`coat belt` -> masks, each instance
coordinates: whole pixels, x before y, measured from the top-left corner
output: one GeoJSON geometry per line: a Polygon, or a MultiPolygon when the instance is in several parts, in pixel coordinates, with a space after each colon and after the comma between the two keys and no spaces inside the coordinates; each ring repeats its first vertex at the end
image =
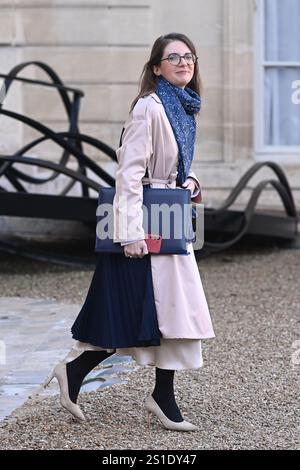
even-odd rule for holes
{"type": "Polygon", "coordinates": [[[169,178],[165,179],[152,178],[144,177],[142,179],[142,184],[144,185],[148,184],[152,185],[153,184],[154,186],[159,185],[171,187],[176,187],[176,182],[177,172],[175,172],[170,174],[169,178]]]}

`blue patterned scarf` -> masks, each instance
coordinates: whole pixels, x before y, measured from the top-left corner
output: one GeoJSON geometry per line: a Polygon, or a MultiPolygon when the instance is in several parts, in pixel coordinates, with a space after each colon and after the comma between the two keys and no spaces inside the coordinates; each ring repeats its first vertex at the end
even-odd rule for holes
{"type": "Polygon", "coordinates": [[[156,93],[162,102],[167,116],[169,120],[177,142],[179,150],[177,184],[183,184],[189,173],[193,158],[196,133],[196,124],[194,115],[200,111],[201,105],[201,98],[196,92],[189,88],[182,89],[173,85],[164,78],[160,78],[156,89],[156,93]]]}

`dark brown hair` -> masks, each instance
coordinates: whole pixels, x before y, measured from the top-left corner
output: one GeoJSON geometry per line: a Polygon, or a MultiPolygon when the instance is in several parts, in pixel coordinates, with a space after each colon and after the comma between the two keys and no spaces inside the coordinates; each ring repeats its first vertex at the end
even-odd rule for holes
{"type": "MultiPolygon", "coordinates": [[[[146,96],[155,91],[159,77],[155,75],[153,70],[154,66],[158,66],[160,63],[166,46],[171,42],[176,41],[180,41],[186,44],[187,46],[193,54],[197,55],[195,47],[191,40],[183,34],[179,33],[169,33],[169,34],[161,36],[155,41],[148,61],[145,65],[142,72],[140,80],[140,90],[138,95],[131,104],[130,112],[131,112],[138,100],[143,97],[146,96]]],[[[198,61],[196,61],[194,69],[194,74],[192,79],[187,86],[200,95],[202,91],[202,84],[199,71],[198,61]]]]}

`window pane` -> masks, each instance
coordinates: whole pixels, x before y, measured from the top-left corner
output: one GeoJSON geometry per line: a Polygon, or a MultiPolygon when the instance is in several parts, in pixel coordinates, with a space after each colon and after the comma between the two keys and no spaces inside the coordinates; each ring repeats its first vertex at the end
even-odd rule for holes
{"type": "Polygon", "coordinates": [[[300,79],[300,68],[287,68],[267,67],[265,71],[265,145],[300,146],[300,104],[294,104],[292,101],[292,95],[296,92],[292,88],[293,81],[300,79]]]}
{"type": "Polygon", "coordinates": [[[270,61],[300,61],[300,0],[265,0],[265,60],[270,61]]]}

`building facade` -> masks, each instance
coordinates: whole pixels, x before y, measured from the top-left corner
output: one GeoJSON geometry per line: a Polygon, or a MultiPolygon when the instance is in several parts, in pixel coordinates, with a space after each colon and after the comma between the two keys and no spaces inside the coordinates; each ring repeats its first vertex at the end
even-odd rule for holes
{"type": "MultiPolygon", "coordinates": [[[[114,148],[118,146],[120,133],[130,105],[138,90],[138,82],[142,68],[148,57],[152,43],[159,35],[174,31],[185,33],[193,40],[198,51],[200,70],[204,86],[203,95],[203,107],[199,119],[194,168],[202,184],[205,204],[216,206],[220,204],[245,171],[257,161],[271,160],[279,163],[286,173],[297,203],[300,208],[300,69],[300,0],[185,0],[70,0],[0,0],[0,67],[3,74],[19,63],[34,60],[49,63],[66,84],[80,88],[84,91],[80,114],[81,131],[99,138],[114,148]]],[[[62,105],[53,90],[16,83],[5,99],[5,107],[25,113],[57,130],[65,130],[67,123],[62,105]]],[[[0,153],[10,153],[35,136],[31,129],[0,116],[0,153]]],[[[46,143],[35,153],[57,161],[60,151],[51,144],[46,143]]],[[[270,174],[270,170],[262,170],[250,183],[239,199],[244,204],[249,198],[249,189],[270,174]]],[[[270,187],[263,195],[262,204],[282,207],[278,196],[270,187]]],[[[44,72],[30,66],[21,75],[31,78],[46,79],[44,72]]],[[[102,156],[87,148],[87,153],[114,173],[114,165],[108,163],[102,156]]]]}

